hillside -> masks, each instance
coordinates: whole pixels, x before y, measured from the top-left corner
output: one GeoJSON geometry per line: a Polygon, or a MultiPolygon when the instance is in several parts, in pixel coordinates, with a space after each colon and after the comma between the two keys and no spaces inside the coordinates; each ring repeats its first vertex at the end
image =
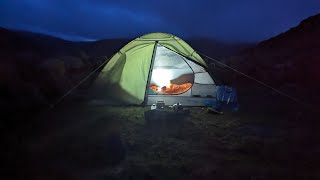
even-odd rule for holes
{"type": "MultiPolygon", "coordinates": [[[[315,82],[320,82],[320,74],[318,73],[320,66],[320,17],[320,13],[303,21],[297,26],[277,36],[260,43],[255,47],[247,49],[237,55],[230,58],[229,61],[230,65],[241,70],[246,73],[258,79],[292,94],[303,97],[307,91],[309,96],[318,97],[317,93],[320,91],[320,85],[315,82]]],[[[308,102],[313,98],[308,98],[308,102]]],[[[242,79],[244,78],[238,77],[238,78],[242,79]]]]}
{"type": "Polygon", "coordinates": [[[256,44],[252,43],[224,43],[214,39],[210,38],[191,38],[186,40],[186,42],[192,46],[195,50],[205,54],[216,59],[223,60],[227,59],[228,58],[232,55],[238,54],[242,50],[248,48],[254,47],[256,44]]]}

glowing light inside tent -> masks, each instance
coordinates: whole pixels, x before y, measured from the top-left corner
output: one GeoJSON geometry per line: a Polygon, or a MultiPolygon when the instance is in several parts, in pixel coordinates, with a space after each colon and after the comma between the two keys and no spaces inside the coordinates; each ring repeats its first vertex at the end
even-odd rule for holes
{"type": "MultiPolygon", "coordinates": [[[[152,73],[152,80],[157,86],[161,87],[166,86],[166,87],[170,87],[170,82],[173,78],[172,70],[168,69],[154,69],[152,73]]],[[[158,91],[161,91],[161,89],[160,87],[158,91]]]]}

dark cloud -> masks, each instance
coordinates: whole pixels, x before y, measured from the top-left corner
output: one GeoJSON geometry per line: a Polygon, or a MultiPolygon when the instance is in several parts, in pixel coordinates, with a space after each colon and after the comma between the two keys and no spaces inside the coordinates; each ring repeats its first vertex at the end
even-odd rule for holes
{"type": "Polygon", "coordinates": [[[318,13],[320,9],[320,1],[316,0],[300,1],[302,0],[271,0],[267,1],[247,0],[210,0],[205,1],[169,0],[154,1],[148,0],[135,1],[107,0],[2,0],[0,3],[0,26],[18,29],[30,30],[58,36],[66,39],[79,40],[86,40],[121,37],[135,37],[149,32],[158,31],[165,31],[183,37],[209,37],[231,41],[258,41],[275,35],[287,30],[298,23],[303,19],[311,15],[318,13]]]}

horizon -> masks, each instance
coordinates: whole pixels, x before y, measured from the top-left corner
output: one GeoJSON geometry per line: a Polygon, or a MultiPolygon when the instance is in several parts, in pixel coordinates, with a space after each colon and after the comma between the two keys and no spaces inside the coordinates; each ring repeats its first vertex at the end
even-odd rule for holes
{"type": "MultiPolygon", "coordinates": [[[[29,33],[41,35],[59,39],[62,40],[72,42],[95,42],[107,40],[132,40],[136,38],[138,38],[144,35],[152,33],[157,33],[155,32],[151,32],[144,34],[142,34],[136,37],[114,37],[98,39],[89,39],[81,37],[73,36],[62,35],[58,35],[53,33],[49,33],[41,32],[31,31],[20,29],[9,28],[3,27],[0,26],[0,28],[10,31],[20,33],[18,32],[25,33],[29,33]]],[[[231,44],[229,45],[238,44],[256,44],[261,42],[232,42],[224,41],[216,39],[213,37],[204,37],[198,36],[200,37],[189,37],[185,38],[179,37],[185,40],[206,40],[213,41],[217,43],[225,44],[226,45],[231,44]]],[[[171,33],[163,32],[164,33],[170,34],[171,33]]],[[[172,34],[170,35],[174,35],[175,36],[176,35],[172,34]]],[[[269,37],[272,38],[274,37],[269,37]]],[[[261,40],[264,41],[266,40],[261,40]]]]}

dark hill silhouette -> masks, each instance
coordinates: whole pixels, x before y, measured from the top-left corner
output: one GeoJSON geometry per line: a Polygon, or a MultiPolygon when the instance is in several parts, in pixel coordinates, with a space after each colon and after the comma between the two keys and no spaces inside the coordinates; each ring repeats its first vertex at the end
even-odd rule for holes
{"type": "Polygon", "coordinates": [[[36,33],[24,31],[16,31],[0,28],[0,37],[2,40],[0,43],[1,50],[1,54],[31,52],[38,55],[42,57],[51,57],[56,56],[71,55],[78,56],[81,51],[86,53],[92,57],[106,56],[111,55],[121,48],[124,45],[130,41],[129,39],[109,39],[91,42],[77,42],[69,41],[47,35],[36,33]]]}
{"type": "Polygon", "coordinates": [[[189,38],[191,39],[186,39],[186,42],[192,46],[195,50],[205,54],[213,58],[221,60],[225,60],[226,59],[232,55],[234,55],[238,53],[242,50],[248,48],[253,47],[256,45],[253,43],[226,43],[210,38],[189,38]]]}
{"type": "Polygon", "coordinates": [[[72,42],[66,41],[62,39],[57,38],[41,34],[23,31],[11,31],[6,29],[0,28],[0,36],[2,40],[0,43],[0,48],[6,51],[1,53],[25,53],[27,52],[36,54],[42,57],[48,57],[56,55],[57,53],[60,54],[73,52],[77,48],[74,47],[72,42]]]}
{"type": "MultiPolygon", "coordinates": [[[[281,34],[260,43],[255,47],[247,49],[229,59],[229,63],[233,66],[258,79],[292,94],[301,96],[301,98],[305,97],[307,91],[309,96],[318,97],[320,77],[319,71],[320,65],[320,14],[305,19],[297,26],[281,34]]],[[[308,97],[308,101],[314,99],[308,97]]]]}

